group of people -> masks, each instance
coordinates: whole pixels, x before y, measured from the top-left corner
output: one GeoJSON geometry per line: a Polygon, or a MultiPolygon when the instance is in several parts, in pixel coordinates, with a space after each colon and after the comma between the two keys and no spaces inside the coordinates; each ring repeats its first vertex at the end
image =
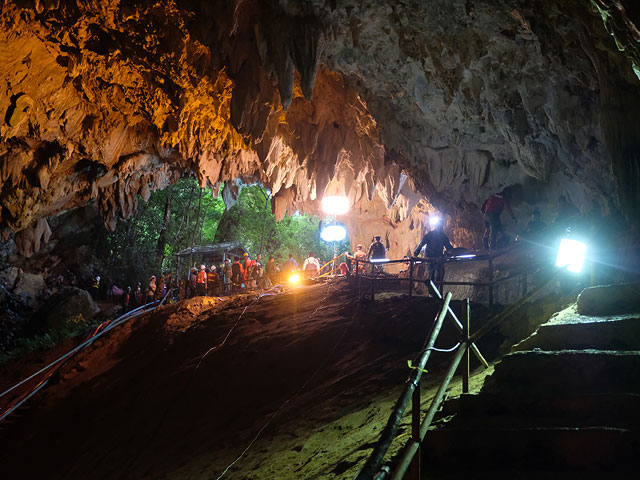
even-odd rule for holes
{"type": "MultiPolygon", "coordinates": [[[[293,258],[293,254],[289,254],[287,260],[283,262],[282,267],[276,262],[274,257],[270,256],[267,263],[263,265],[261,254],[257,254],[255,259],[251,259],[249,253],[244,253],[242,257],[233,257],[229,259],[225,259],[224,263],[218,266],[210,265],[211,266],[201,265],[199,270],[194,267],[188,274],[181,285],[181,298],[189,298],[196,296],[216,296],[248,289],[253,289],[257,288],[264,289],[280,283],[282,274],[298,271],[298,262],[293,258]]],[[[309,273],[320,269],[320,262],[311,253],[303,265],[303,269],[309,273]]]]}
{"type": "Polygon", "coordinates": [[[160,275],[158,279],[155,275],[151,276],[147,287],[144,290],[141,282],[136,283],[135,288],[129,286],[121,293],[121,302],[123,313],[125,313],[141,306],[161,300],[165,296],[172,290],[175,289],[176,285],[172,272],[160,275]]]}

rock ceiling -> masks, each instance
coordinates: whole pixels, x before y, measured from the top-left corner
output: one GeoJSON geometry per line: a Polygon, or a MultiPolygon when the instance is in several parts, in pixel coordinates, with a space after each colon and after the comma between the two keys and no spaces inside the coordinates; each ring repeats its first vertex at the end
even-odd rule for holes
{"type": "Polygon", "coordinates": [[[584,211],[601,207],[605,212],[622,209],[637,226],[640,171],[640,31],[640,8],[628,0],[481,0],[329,1],[190,0],[124,2],[115,0],[4,1],[0,18],[0,176],[0,226],[5,240],[17,231],[16,241],[24,253],[32,251],[49,236],[46,218],[96,200],[108,227],[135,213],[138,195],[147,200],[151,190],[165,187],[182,175],[192,173],[216,192],[225,181],[225,196],[232,199],[238,181],[263,183],[272,190],[277,215],[298,209],[313,212],[324,192],[348,194],[359,214],[348,219],[359,241],[367,240],[373,231],[392,230],[391,244],[403,251],[399,236],[419,237],[425,213],[437,208],[452,217],[457,237],[472,239],[473,222],[462,228],[462,219],[470,220],[485,197],[507,185],[516,185],[517,203],[525,215],[533,204],[550,204],[562,193],[584,211]]]}

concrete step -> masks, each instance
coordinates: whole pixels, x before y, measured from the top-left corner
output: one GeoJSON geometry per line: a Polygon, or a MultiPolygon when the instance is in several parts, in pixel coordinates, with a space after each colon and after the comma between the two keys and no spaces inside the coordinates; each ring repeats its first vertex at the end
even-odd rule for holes
{"type": "Polygon", "coordinates": [[[536,348],[547,351],[572,349],[577,350],[587,349],[608,350],[640,350],[640,315],[630,316],[588,317],[564,311],[549,322],[541,325],[535,333],[514,347],[513,351],[524,351],[536,348]]]}
{"type": "Polygon", "coordinates": [[[534,397],[542,396],[608,393],[631,393],[640,394],[640,351],[620,351],[574,350],[550,351],[533,350],[507,354],[496,367],[494,373],[485,379],[482,393],[530,395],[534,397]]]}
{"type": "Polygon", "coordinates": [[[600,427],[586,428],[453,428],[430,430],[423,443],[422,460],[434,472],[455,468],[462,476],[461,471],[488,471],[515,469],[536,469],[542,467],[548,471],[557,471],[581,469],[592,472],[596,471],[609,472],[604,478],[616,478],[613,473],[625,472],[637,466],[639,449],[638,432],[633,430],[600,427]]]}
{"type": "Polygon", "coordinates": [[[449,419],[446,426],[463,425],[476,427],[480,424],[489,425],[493,427],[515,425],[521,426],[572,427],[603,426],[626,428],[640,428],[640,394],[597,394],[533,397],[529,395],[514,395],[481,393],[463,395],[456,399],[445,402],[438,418],[449,419]]]}

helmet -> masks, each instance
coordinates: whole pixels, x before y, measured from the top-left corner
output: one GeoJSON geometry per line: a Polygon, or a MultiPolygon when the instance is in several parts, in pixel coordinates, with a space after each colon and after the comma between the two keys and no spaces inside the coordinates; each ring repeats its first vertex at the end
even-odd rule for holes
{"type": "Polygon", "coordinates": [[[204,264],[202,265],[201,265],[200,269],[202,270],[206,270],[204,269],[206,268],[204,264]]]}
{"type": "Polygon", "coordinates": [[[99,281],[100,281],[101,277],[100,276],[96,276],[96,280],[99,281]]]}
{"type": "Polygon", "coordinates": [[[245,252],[243,255],[244,257],[248,257],[249,255],[249,254],[245,252]]]}

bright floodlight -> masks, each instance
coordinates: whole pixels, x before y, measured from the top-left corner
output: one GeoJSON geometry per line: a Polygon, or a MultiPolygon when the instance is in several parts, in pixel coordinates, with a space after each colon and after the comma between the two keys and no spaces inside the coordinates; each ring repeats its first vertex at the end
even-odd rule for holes
{"type": "Polygon", "coordinates": [[[346,230],[344,226],[338,225],[331,225],[324,228],[321,233],[321,237],[324,241],[329,242],[337,242],[343,240],[346,236],[346,230]]]}
{"type": "Polygon", "coordinates": [[[292,274],[289,278],[289,283],[293,285],[297,285],[300,281],[300,277],[299,274],[292,274]]]}
{"type": "Polygon", "coordinates": [[[439,216],[435,215],[436,216],[430,216],[429,219],[429,225],[433,228],[437,227],[441,222],[441,218],[439,216]]]}
{"type": "Polygon", "coordinates": [[[567,266],[567,269],[575,273],[579,273],[582,268],[587,247],[584,243],[579,241],[565,238],[561,240],[556,261],[556,266],[561,267],[567,266]]]}
{"type": "Polygon", "coordinates": [[[322,208],[325,213],[332,215],[338,215],[345,214],[349,209],[349,201],[347,197],[341,196],[327,196],[322,199],[322,208]]]}
{"type": "Polygon", "coordinates": [[[383,258],[373,259],[374,258],[370,259],[370,262],[375,263],[381,263],[388,262],[391,260],[387,258],[383,258]]]}

